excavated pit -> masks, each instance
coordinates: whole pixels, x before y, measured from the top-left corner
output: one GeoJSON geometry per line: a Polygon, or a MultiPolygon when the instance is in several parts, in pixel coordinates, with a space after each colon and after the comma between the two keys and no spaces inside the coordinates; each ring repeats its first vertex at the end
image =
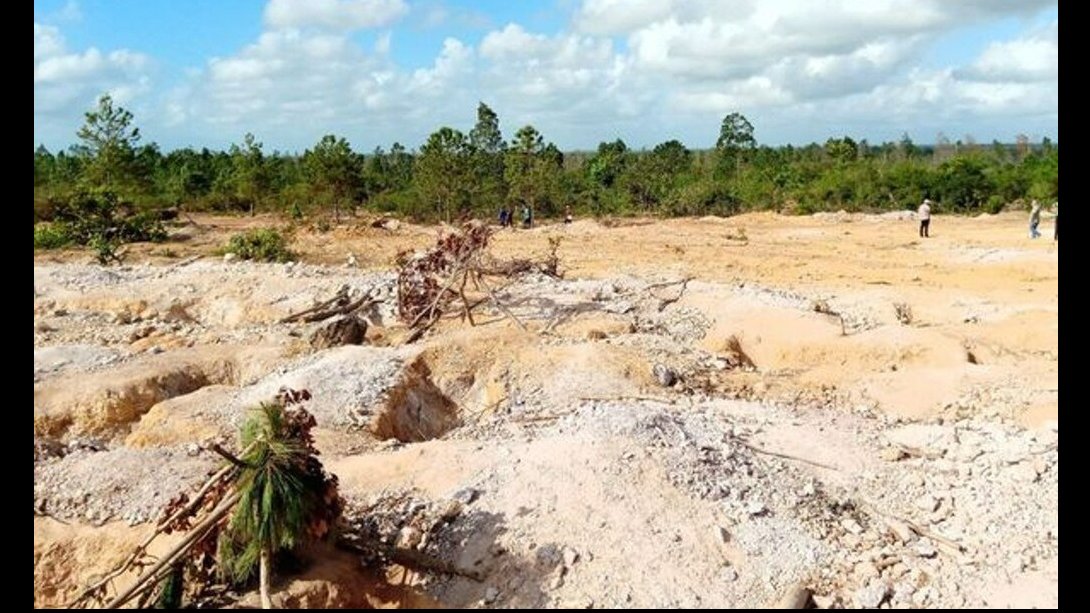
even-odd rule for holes
{"type": "Polygon", "coordinates": [[[459,406],[441,391],[431,378],[431,370],[425,360],[418,359],[406,366],[399,381],[389,390],[387,402],[372,420],[371,433],[383,440],[393,439],[403,442],[421,442],[438,438],[461,425],[459,406]]]}

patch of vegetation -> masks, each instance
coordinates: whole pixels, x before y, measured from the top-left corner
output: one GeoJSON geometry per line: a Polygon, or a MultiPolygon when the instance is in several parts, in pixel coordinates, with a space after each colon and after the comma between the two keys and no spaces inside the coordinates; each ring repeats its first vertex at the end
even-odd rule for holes
{"type": "Polygon", "coordinates": [[[35,225],[34,230],[34,249],[58,249],[71,245],[73,241],[65,225],[45,222],[35,225]]]}
{"type": "MultiPolygon", "coordinates": [[[[518,222],[525,206],[537,220],[556,219],[570,206],[575,216],[726,216],[757,210],[774,210],[803,215],[824,211],[858,212],[915,209],[926,196],[950,214],[992,212],[1017,201],[1035,199],[1047,203],[1058,198],[1058,147],[1046,138],[1037,145],[1021,134],[1011,143],[978,144],[969,134],[954,143],[940,133],[932,145],[916,145],[906,133],[900,140],[875,143],[835,134],[823,143],[771,146],[758,142],[759,129],[737,112],[724,116],[714,148],[697,151],[672,138],[645,150],[632,150],[620,139],[599,144],[596,151],[562,152],[531,124],[504,136],[497,114],[482,102],[477,109],[477,122],[467,134],[452,128],[438,128],[415,150],[400,143],[365,154],[354,150],[345,138],[329,133],[301,154],[267,152],[252,133],[224,151],[188,148],[162,153],[155,144],[142,144],[132,115],[104,95],[78,133],[79,146],[55,152],[40,147],[35,150],[35,221],[50,221],[57,199],[84,186],[109,187],[139,205],[237,212],[276,211],[296,221],[323,213],[336,225],[360,208],[416,221],[453,220],[464,215],[493,220],[502,205],[512,209],[518,222]]],[[[317,221],[319,231],[326,231],[331,222],[317,221]]]]}
{"type": "Polygon", "coordinates": [[[281,233],[273,229],[262,229],[252,230],[232,236],[227,245],[223,249],[223,253],[232,253],[242,259],[266,262],[287,262],[292,260],[296,257],[287,247],[287,241],[281,233]]]}
{"type": "Polygon", "coordinates": [[[35,225],[35,248],[51,249],[71,245],[85,246],[94,249],[101,264],[118,260],[117,250],[120,245],[133,242],[161,242],[167,238],[167,232],[157,214],[151,211],[136,211],[132,205],[122,202],[116,193],[107,189],[79,190],[55,205],[52,223],[35,225]]]}

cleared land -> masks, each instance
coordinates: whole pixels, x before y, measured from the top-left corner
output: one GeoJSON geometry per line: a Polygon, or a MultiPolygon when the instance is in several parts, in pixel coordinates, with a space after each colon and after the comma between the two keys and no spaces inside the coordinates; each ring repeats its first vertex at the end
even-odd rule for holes
{"type": "Polygon", "coordinates": [[[776,216],[576,223],[497,233],[491,252],[502,258],[542,254],[557,236],[564,280],[528,275],[499,290],[500,299],[530,330],[484,305],[475,313],[476,327],[452,317],[409,346],[393,312],[393,259],[399,251],[432,245],[437,228],[350,223],[323,233],[300,226],[291,241],[303,264],[226,262],[210,254],[240,229],[278,225],[275,219],[195,217],[163,245],[133,245],[125,267],[89,266],[85,252],[35,254],[35,603],[62,604],[139,541],[163,502],[200,479],[217,460],[192,444],[231,435],[243,411],[287,385],[312,391],[324,461],[351,502],[352,531],[367,539],[378,535],[441,564],[445,570],[392,566],[363,576],[347,552],[324,552],[300,575],[284,575],[276,590],[284,605],[329,606],[767,606],[797,581],[812,588],[819,606],[1056,606],[1058,386],[1057,245],[1047,238],[1028,240],[1021,213],[973,218],[935,217],[931,239],[918,239],[912,214],[776,216]],[[352,296],[376,295],[365,344],[313,351],[307,339],[320,324],[281,324],[280,318],[331,297],[346,284],[352,296]],[[663,368],[677,381],[662,386],[663,368]]]}

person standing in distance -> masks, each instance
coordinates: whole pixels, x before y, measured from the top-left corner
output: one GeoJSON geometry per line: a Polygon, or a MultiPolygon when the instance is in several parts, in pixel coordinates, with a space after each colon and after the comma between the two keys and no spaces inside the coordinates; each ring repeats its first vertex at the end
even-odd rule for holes
{"type": "Polygon", "coordinates": [[[931,201],[925,198],[920,206],[918,210],[918,218],[920,222],[919,233],[919,237],[929,237],[929,228],[931,217],[931,201]]]}
{"type": "Polygon", "coordinates": [[[1031,204],[1031,209],[1029,221],[1029,238],[1034,239],[1040,237],[1040,233],[1038,229],[1040,222],[1041,212],[1042,208],[1038,200],[1034,199],[1031,204]]]}

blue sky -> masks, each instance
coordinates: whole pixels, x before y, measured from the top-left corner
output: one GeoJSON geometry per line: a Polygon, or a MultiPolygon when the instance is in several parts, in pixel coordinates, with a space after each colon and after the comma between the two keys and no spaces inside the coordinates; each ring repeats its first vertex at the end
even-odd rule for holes
{"type": "Polygon", "coordinates": [[[469,130],[479,99],[498,112],[505,135],[530,122],[563,149],[589,148],[618,136],[637,149],[677,137],[693,148],[712,145],[723,115],[738,110],[750,119],[762,144],[807,143],[845,134],[875,142],[896,139],[905,131],[919,142],[931,142],[940,131],[954,140],[968,134],[980,142],[1011,141],[1020,133],[1057,140],[1057,3],[1045,0],[843,0],[742,0],[731,3],[696,0],[486,0],[41,0],[35,2],[35,141],[55,149],[72,143],[84,111],[105,91],[133,111],[146,139],[169,149],[182,145],[224,147],[251,131],[270,149],[301,151],[329,132],[346,136],[358,150],[399,141],[414,148],[442,124],[469,130]]]}

